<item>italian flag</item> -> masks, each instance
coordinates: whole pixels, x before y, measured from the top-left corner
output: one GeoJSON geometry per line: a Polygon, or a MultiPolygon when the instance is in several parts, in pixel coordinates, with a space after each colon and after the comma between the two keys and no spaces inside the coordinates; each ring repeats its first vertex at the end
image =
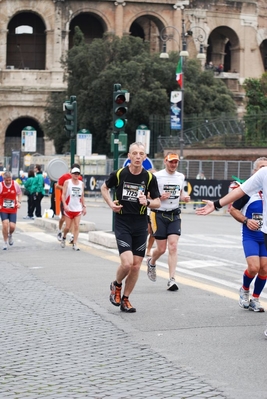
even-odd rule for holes
{"type": "Polygon", "coordinates": [[[176,70],[176,80],[180,87],[182,88],[183,84],[183,80],[182,63],[182,57],[180,57],[176,70]]]}

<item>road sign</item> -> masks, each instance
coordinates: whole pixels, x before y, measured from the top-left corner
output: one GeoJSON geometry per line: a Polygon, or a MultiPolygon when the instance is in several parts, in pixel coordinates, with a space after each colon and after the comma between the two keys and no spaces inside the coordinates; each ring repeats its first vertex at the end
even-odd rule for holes
{"type": "Polygon", "coordinates": [[[28,167],[29,166],[30,166],[32,162],[32,158],[30,154],[28,154],[24,156],[24,165],[28,167]]]}
{"type": "Polygon", "coordinates": [[[85,129],[82,129],[78,131],[77,136],[77,146],[76,155],[81,156],[79,157],[87,156],[91,156],[92,154],[92,135],[89,130],[85,129]]]}
{"type": "MultiPolygon", "coordinates": [[[[151,159],[147,157],[143,162],[142,165],[146,170],[154,169],[154,167],[151,159]]],[[[129,158],[127,158],[123,165],[123,167],[127,166],[131,162],[129,158]]]]}
{"type": "Polygon", "coordinates": [[[149,154],[150,150],[150,131],[146,125],[141,125],[137,127],[136,134],[136,142],[141,142],[145,147],[146,154],[149,154]]]}
{"type": "Polygon", "coordinates": [[[26,152],[36,152],[36,140],[37,132],[33,127],[29,126],[26,126],[21,132],[21,151],[26,152]]]}

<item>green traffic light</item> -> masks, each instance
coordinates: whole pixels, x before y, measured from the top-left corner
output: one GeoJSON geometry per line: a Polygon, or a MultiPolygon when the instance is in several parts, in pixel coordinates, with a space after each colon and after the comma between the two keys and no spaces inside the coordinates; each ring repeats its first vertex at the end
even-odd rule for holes
{"type": "Polygon", "coordinates": [[[118,120],[115,120],[114,124],[115,128],[120,129],[124,127],[125,125],[125,120],[120,119],[116,119],[118,120]]]}

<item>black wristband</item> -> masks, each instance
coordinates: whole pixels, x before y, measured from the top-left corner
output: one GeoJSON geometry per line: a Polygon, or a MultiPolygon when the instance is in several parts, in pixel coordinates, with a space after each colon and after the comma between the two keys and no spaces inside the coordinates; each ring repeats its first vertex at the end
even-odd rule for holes
{"type": "Polygon", "coordinates": [[[150,204],[150,201],[148,199],[147,202],[147,206],[146,204],[147,208],[150,204]]]}
{"type": "Polygon", "coordinates": [[[221,206],[219,200],[217,200],[213,202],[214,206],[214,209],[217,211],[223,207],[221,206]]]}

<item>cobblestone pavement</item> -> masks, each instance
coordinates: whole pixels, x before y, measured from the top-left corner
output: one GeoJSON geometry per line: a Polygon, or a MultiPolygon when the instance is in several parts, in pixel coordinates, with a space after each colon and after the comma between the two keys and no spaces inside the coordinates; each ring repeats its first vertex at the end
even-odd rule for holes
{"type": "Polygon", "coordinates": [[[223,394],[198,377],[191,374],[182,368],[177,368],[170,362],[147,346],[142,346],[132,341],[128,334],[117,328],[109,321],[105,320],[93,310],[72,296],[51,286],[35,277],[31,271],[17,263],[6,262],[3,258],[1,263],[0,294],[1,324],[0,346],[0,399],[53,398],[130,398],[226,398],[223,394]]]}

